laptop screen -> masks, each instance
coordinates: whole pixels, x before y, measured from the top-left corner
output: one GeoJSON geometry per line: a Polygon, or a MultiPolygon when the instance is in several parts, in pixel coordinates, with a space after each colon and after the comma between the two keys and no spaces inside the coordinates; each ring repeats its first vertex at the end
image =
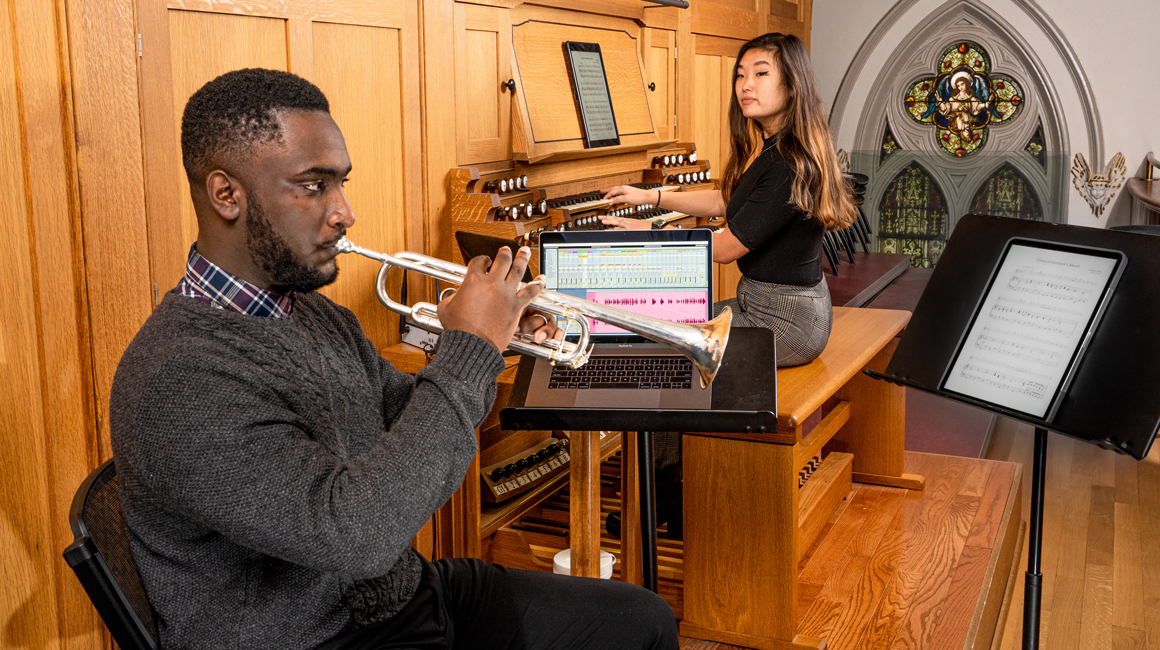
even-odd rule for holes
{"type": "MultiPolygon", "coordinates": [[[[712,267],[711,232],[706,230],[609,231],[543,232],[540,239],[540,268],[546,279],[546,288],[590,301],[653,317],[680,323],[703,323],[712,316],[712,267]]],[[[632,335],[620,328],[589,318],[590,335],[594,341],[618,341],[632,335]]],[[[569,335],[577,334],[579,330],[574,326],[569,335]]]]}

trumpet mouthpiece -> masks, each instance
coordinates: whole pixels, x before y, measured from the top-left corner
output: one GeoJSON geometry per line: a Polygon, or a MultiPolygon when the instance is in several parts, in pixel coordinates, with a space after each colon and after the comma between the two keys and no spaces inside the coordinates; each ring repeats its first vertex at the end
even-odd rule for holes
{"type": "Polygon", "coordinates": [[[340,253],[347,253],[354,252],[355,247],[347,238],[343,237],[336,242],[335,247],[336,251],[340,253]]]}

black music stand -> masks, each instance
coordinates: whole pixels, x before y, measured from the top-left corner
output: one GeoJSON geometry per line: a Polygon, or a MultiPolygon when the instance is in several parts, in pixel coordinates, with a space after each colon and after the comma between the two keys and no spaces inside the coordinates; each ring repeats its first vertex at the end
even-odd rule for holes
{"type": "Polygon", "coordinates": [[[644,586],[654,592],[658,590],[655,504],[652,450],[652,431],[679,431],[685,434],[734,433],[777,433],[776,394],[776,353],[773,331],[763,328],[732,328],[722,365],[713,383],[711,408],[707,410],[656,409],[530,408],[523,406],[531,379],[534,359],[520,364],[507,407],[500,412],[501,427],[506,430],[614,430],[637,431],[638,439],[641,500],[648,506],[641,509],[642,571],[644,586]]]}
{"type": "Polygon", "coordinates": [[[1029,556],[1025,587],[1023,649],[1039,649],[1043,493],[1048,429],[1141,459],[1147,455],[1160,425],[1160,404],[1153,395],[1160,382],[1160,341],[1152,327],[1160,313],[1160,238],[1130,233],[969,214],[958,223],[884,374],[866,371],[868,375],[980,407],[1034,425],[1035,438],[1029,556]],[[1008,241],[1016,237],[1121,251],[1127,258],[1126,265],[1070,384],[1064,386],[1058,409],[1050,421],[943,390],[943,380],[1008,241]]]}

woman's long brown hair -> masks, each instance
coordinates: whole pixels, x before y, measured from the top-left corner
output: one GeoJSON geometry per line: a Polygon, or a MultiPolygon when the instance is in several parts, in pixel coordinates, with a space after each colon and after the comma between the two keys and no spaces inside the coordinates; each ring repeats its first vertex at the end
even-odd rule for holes
{"type": "MultiPolygon", "coordinates": [[[[785,100],[780,127],[775,139],[778,151],[795,172],[791,193],[792,203],[824,224],[827,230],[840,230],[850,225],[857,217],[850,186],[842,177],[828,126],[817,90],[805,45],[796,36],[770,32],[741,46],[734,68],[734,81],[742,57],[751,49],[769,52],[780,68],[785,100]]],[[[743,116],[734,86],[729,112],[731,154],[722,179],[722,194],[726,203],[742,174],[759,151],[762,143],[760,124],[743,116]]]]}

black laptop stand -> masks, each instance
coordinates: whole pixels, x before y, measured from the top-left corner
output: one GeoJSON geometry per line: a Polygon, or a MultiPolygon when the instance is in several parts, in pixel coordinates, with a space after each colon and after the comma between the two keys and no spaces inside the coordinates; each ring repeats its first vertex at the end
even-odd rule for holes
{"type": "Polygon", "coordinates": [[[501,426],[506,430],[618,430],[638,432],[640,492],[642,502],[641,527],[642,574],[644,586],[656,592],[658,585],[652,434],[656,431],[678,431],[685,434],[742,433],[777,433],[776,396],[776,355],[773,332],[763,328],[733,328],[721,367],[712,386],[712,407],[707,410],[657,409],[531,408],[523,407],[532,375],[533,359],[521,363],[514,382],[508,407],[500,412],[501,426]]]}

